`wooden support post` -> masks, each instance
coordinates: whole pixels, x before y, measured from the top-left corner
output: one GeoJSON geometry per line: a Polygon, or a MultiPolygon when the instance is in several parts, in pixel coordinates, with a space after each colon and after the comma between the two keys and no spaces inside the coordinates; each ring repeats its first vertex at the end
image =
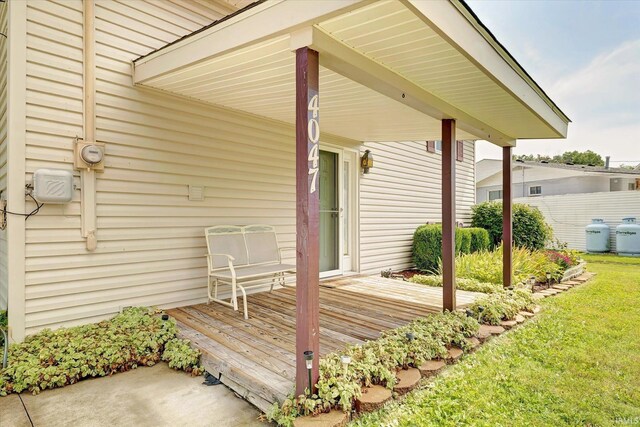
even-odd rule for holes
{"type": "Polygon", "coordinates": [[[442,119],[442,126],[442,243],[443,287],[443,311],[454,311],[456,306],[455,263],[455,239],[456,217],[456,202],[455,169],[456,157],[455,153],[456,147],[455,124],[455,120],[451,119],[442,119]]]}
{"type": "Polygon", "coordinates": [[[512,230],[512,147],[503,147],[503,183],[502,187],[503,191],[503,286],[506,288],[512,286],[512,249],[513,245],[512,230]]]}
{"type": "Polygon", "coordinates": [[[319,191],[318,185],[319,175],[319,70],[319,56],[317,51],[304,47],[296,50],[296,242],[297,254],[296,265],[297,269],[296,278],[296,395],[301,395],[308,386],[309,378],[304,357],[304,351],[313,351],[314,356],[311,380],[314,386],[318,382],[319,372],[319,191]]]}

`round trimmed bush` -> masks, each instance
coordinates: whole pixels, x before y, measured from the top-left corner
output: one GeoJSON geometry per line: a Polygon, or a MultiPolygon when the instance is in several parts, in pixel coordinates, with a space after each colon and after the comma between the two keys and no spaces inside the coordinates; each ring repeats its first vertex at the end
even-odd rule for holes
{"type": "MultiPolygon", "coordinates": [[[[553,236],[551,227],[547,224],[544,217],[539,209],[525,204],[517,203],[513,205],[513,241],[515,246],[535,250],[543,249],[547,243],[553,236]]],[[[502,202],[485,202],[473,207],[472,223],[473,227],[480,227],[486,229],[489,234],[492,246],[496,247],[500,245],[502,238],[502,202]]]]}

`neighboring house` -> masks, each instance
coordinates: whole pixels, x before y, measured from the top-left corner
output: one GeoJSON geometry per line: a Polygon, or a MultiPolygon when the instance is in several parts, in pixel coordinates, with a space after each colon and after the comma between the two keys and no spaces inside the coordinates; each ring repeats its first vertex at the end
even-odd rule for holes
{"type": "MultiPolygon", "coordinates": [[[[546,196],[572,194],[640,190],[640,170],[580,165],[575,165],[518,160],[513,162],[513,180],[512,184],[513,198],[546,196]]],[[[502,199],[502,161],[493,159],[483,159],[476,164],[476,202],[480,202],[502,199]]]]}
{"type": "Polygon", "coordinates": [[[320,264],[326,274],[369,273],[409,267],[411,239],[416,225],[442,220],[443,156],[438,148],[446,125],[460,141],[446,153],[455,153],[457,221],[468,222],[474,199],[474,140],[486,139],[509,149],[517,138],[560,138],[566,135],[568,120],[462,2],[268,1],[227,17],[251,1],[94,1],[11,0],[0,5],[0,58],[7,58],[0,69],[0,191],[10,213],[30,213],[37,207],[25,192],[39,169],[71,171],[75,185],[71,203],[47,204],[29,218],[7,214],[6,230],[0,232],[0,307],[8,307],[14,341],[42,328],[94,322],[131,305],[181,306],[206,301],[205,227],[221,224],[270,224],[276,227],[282,247],[296,245],[296,152],[295,109],[295,49],[310,45],[331,61],[321,63],[320,211],[320,264]],[[82,140],[104,144],[104,160],[96,166],[73,166],[82,140]],[[378,58],[351,35],[363,30],[398,58],[378,58]],[[367,148],[374,155],[374,167],[363,175],[359,159],[367,148]],[[466,79],[481,91],[459,91],[466,79]],[[388,39],[377,39],[381,26],[387,26],[388,39]],[[437,68],[420,70],[414,64],[437,64],[437,68]],[[402,36],[408,27],[414,28],[411,39],[402,36]],[[456,80],[448,83],[447,76],[456,73],[456,80]]]}

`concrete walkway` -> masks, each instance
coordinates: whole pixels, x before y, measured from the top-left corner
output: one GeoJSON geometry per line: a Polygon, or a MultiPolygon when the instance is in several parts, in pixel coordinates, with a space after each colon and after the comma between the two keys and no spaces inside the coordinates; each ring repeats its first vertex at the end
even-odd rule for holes
{"type": "Polygon", "coordinates": [[[257,419],[260,414],[252,405],[237,397],[225,385],[209,386],[202,385],[204,377],[191,377],[187,374],[170,369],[164,362],[152,367],[145,367],[108,377],[88,380],[63,388],[45,391],[36,396],[26,393],[0,397],[0,427],[44,427],[71,426],[75,427],[128,426],[145,427],[172,426],[216,426],[257,426],[268,427],[257,419]]]}

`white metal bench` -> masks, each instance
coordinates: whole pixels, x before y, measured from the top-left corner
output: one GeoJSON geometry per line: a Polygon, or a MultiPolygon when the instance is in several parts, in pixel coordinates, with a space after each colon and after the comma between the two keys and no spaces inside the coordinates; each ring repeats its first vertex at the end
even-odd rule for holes
{"type": "Polygon", "coordinates": [[[246,290],[252,288],[265,286],[267,280],[271,277],[271,292],[276,283],[286,286],[286,275],[295,273],[295,265],[282,263],[282,252],[286,250],[295,250],[295,248],[279,248],[275,230],[273,226],[257,224],[242,227],[230,225],[214,226],[205,229],[208,251],[207,259],[208,263],[208,299],[231,307],[236,311],[238,310],[237,289],[241,291],[243,298],[244,318],[248,319],[247,299],[246,290]],[[219,285],[229,285],[231,289],[231,297],[229,301],[218,298],[218,291],[219,285]]]}

